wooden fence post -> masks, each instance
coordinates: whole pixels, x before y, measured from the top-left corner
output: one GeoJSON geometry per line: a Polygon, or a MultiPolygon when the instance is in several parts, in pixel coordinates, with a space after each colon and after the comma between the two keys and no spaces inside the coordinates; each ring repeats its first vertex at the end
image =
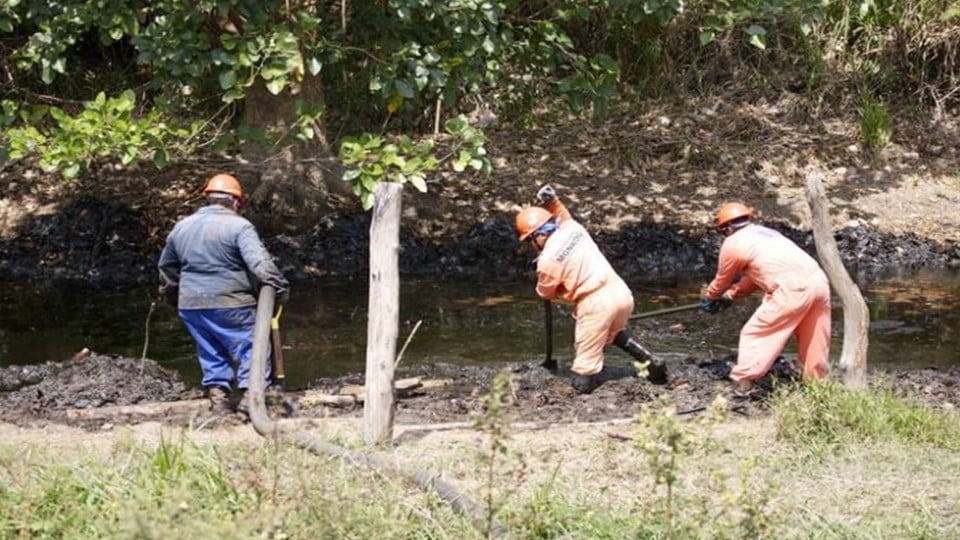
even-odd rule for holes
{"type": "Polygon", "coordinates": [[[860,291],[843,265],[833,232],[828,212],[828,202],[824,191],[821,173],[809,173],[806,179],[806,197],[811,210],[814,239],[820,262],[832,285],[842,302],[844,317],[844,333],[841,357],[839,362],[843,381],[848,386],[859,388],[866,386],[866,376],[869,318],[869,311],[860,291]]]}
{"type": "Polygon", "coordinates": [[[397,183],[381,182],[376,189],[370,229],[370,254],[368,316],[365,383],[364,424],[365,441],[369,444],[381,444],[391,441],[394,412],[394,390],[393,386],[395,354],[399,319],[399,274],[398,265],[399,231],[403,185],[397,183]]]}

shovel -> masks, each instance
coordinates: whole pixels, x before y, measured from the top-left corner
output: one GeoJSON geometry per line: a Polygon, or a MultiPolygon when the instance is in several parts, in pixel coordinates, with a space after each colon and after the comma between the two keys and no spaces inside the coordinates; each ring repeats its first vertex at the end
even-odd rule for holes
{"type": "Polygon", "coordinates": [[[550,369],[557,369],[557,364],[556,360],[552,358],[553,330],[553,313],[551,301],[543,300],[544,311],[545,333],[545,358],[541,365],[543,367],[550,369]]]}

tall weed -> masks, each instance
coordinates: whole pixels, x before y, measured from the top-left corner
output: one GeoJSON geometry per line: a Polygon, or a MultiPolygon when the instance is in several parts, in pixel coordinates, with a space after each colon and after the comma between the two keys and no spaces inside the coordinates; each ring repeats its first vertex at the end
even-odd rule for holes
{"type": "Polygon", "coordinates": [[[860,129],[861,135],[868,149],[874,153],[880,152],[890,144],[892,125],[892,118],[886,107],[868,91],[864,91],[861,95],[860,122],[860,129]]]}

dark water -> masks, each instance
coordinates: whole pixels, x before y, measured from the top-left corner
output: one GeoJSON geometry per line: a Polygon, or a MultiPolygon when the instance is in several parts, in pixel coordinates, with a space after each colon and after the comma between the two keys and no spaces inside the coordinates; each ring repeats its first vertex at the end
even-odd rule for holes
{"type": "MultiPolygon", "coordinates": [[[[544,350],[543,308],[533,292],[532,282],[505,284],[406,282],[402,284],[399,350],[417,321],[423,321],[403,356],[401,367],[427,363],[478,364],[537,360],[544,350]]],[[[139,358],[143,352],[146,320],[153,288],[115,292],[95,292],[49,285],[0,284],[0,365],[22,364],[65,359],[85,347],[99,352],[139,358]]],[[[960,365],[960,274],[935,272],[900,277],[894,276],[862,284],[871,310],[870,363],[910,367],[960,365]]],[[[299,283],[282,319],[289,385],[302,386],[314,378],[363,371],[368,287],[364,279],[299,283]]],[[[760,300],[756,295],[718,316],[694,311],[635,321],[630,327],[653,351],[676,354],[670,357],[721,355],[735,349],[739,330],[760,300]]],[[[171,308],[159,303],[151,318],[148,357],[180,371],[190,384],[200,381],[192,342],[171,308]]],[[[702,279],[630,284],[637,302],[636,313],[696,302],[702,279]]],[[[570,318],[555,310],[554,356],[564,362],[572,358],[573,324],[570,318]]],[[[839,357],[842,312],[835,308],[833,359],[839,357]]],[[[608,351],[611,363],[626,363],[628,358],[617,350],[608,351]]]]}

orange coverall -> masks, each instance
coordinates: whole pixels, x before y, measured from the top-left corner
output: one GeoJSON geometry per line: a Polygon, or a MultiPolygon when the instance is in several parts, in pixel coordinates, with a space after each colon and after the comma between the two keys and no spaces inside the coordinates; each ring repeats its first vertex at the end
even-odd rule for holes
{"type": "Polygon", "coordinates": [[[576,373],[588,376],[601,372],[604,361],[603,350],[625,326],[634,307],[632,292],[611,266],[583,226],[574,220],[559,199],[554,199],[547,208],[558,221],[558,229],[548,237],[537,261],[538,282],[536,290],[539,296],[547,300],[561,299],[576,304],[572,315],[576,319],[575,334],[575,357],[571,370],[576,373]]]}
{"type": "Polygon", "coordinates": [[[772,229],[756,224],[749,224],[725,239],[720,250],[717,274],[707,289],[707,297],[716,300],[727,290],[732,298],[744,297],[757,288],[764,292],[763,302],[740,332],[737,364],[729,376],[735,381],[760,379],[769,371],[791,336],[796,335],[804,380],[823,379],[827,375],[831,327],[830,290],[827,278],[815,260],[791,241],[772,229]],[[738,274],[743,275],[739,282],[733,283],[738,274]]]}

